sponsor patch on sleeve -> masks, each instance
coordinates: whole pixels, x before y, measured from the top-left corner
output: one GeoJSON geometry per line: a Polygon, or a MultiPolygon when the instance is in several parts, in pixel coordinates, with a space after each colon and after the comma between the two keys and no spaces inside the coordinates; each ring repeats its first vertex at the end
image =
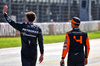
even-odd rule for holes
{"type": "Polygon", "coordinates": [[[65,38],[63,49],[67,49],[67,35],[65,38]]]}

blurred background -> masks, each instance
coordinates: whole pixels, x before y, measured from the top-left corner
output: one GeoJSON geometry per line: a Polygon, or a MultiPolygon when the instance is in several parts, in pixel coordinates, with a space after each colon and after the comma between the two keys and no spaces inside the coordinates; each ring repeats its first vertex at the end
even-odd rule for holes
{"type": "MultiPolygon", "coordinates": [[[[59,66],[59,63],[61,59],[62,50],[63,46],[63,43],[65,39],[65,36],[66,32],[72,29],[70,23],[67,22],[73,18],[71,17],[75,17],[75,16],[80,18],[82,22],[79,28],[84,31],[88,32],[89,39],[91,39],[90,42],[91,47],[90,51],[89,62],[88,66],[100,66],[100,0],[0,0],[0,66],[21,66],[20,54],[21,44],[20,32],[15,29],[10,25],[7,22],[4,17],[2,12],[4,5],[7,5],[8,7],[8,12],[7,12],[10,17],[15,21],[19,23],[25,22],[25,13],[31,11],[35,12],[37,16],[37,19],[36,19],[34,24],[38,25],[42,30],[44,46],[45,50],[44,52],[45,54],[45,58],[42,64],[38,63],[36,64],[39,66],[59,66]],[[13,47],[15,48],[10,48],[13,47]]],[[[39,52],[38,54],[40,54],[39,52]]],[[[67,63],[67,60],[66,61],[67,63]]]]}
{"type": "Polygon", "coordinates": [[[100,20],[100,0],[0,0],[0,22],[6,22],[4,18],[2,12],[2,8],[3,10],[4,5],[8,5],[9,9],[8,8],[8,13],[12,19],[18,22],[24,22],[25,20],[25,13],[29,11],[32,11],[36,13],[37,17],[36,22],[40,23],[43,22],[48,22],[46,23],[50,22],[48,23],[53,22],[66,22],[71,19],[71,18],[75,16],[79,17],[82,21],[98,20],[100,20]]]}

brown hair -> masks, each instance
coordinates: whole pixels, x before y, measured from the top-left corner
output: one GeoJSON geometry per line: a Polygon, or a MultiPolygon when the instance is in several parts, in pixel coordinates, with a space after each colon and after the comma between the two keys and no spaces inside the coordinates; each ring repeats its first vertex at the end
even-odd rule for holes
{"type": "Polygon", "coordinates": [[[33,22],[36,18],[36,14],[33,12],[28,12],[27,11],[26,16],[30,22],[33,22]]]}

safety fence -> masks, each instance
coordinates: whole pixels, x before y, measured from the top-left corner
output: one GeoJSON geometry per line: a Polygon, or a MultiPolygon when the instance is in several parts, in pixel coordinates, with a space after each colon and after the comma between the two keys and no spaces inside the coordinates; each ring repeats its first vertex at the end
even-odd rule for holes
{"type": "MultiPolygon", "coordinates": [[[[43,35],[53,35],[64,34],[68,31],[72,29],[71,26],[71,24],[67,22],[62,22],[64,23],[34,23],[34,24],[39,26],[42,30],[43,35]]],[[[20,36],[20,35],[19,31],[18,31],[11,26],[7,23],[0,23],[0,37],[15,37],[20,36]]],[[[86,32],[91,31],[99,31],[100,29],[100,21],[84,21],[86,22],[82,22],[80,26],[80,29],[84,31],[88,31],[86,32]]]]}
{"type": "Polygon", "coordinates": [[[75,16],[80,18],[82,21],[95,20],[100,20],[100,0],[0,0],[0,22],[6,22],[2,13],[2,12],[4,5],[8,5],[9,9],[8,10],[8,15],[12,17],[13,17],[13,19],[17,22],[24,22],[25,20],[25,13],[31,11],[35,12],[37,16],[37,18],[36,22],[40,23],[43,22],[65,22],[69,20],[73,17],[75,16]]]}

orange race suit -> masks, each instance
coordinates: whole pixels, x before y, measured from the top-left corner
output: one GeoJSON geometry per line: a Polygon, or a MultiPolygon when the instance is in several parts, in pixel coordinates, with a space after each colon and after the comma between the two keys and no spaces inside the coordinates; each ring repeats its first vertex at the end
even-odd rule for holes
{"type": "Polygon", "coordinates": [[[68,52],[68,61],[67,66],[84,66],[84,62],[85,58],[88,58],[89,54],[90,47],[89,43],[89,39],[87,33],[86,32],[82,32],[78,27],[74,27],[76,28],[72,28],[74,29],[66,33],[66,36],[63,48],[62,58],[63,60],[68,52]],[[85,46],[85,50],[84,52],[84,48],[85,46]]]}

